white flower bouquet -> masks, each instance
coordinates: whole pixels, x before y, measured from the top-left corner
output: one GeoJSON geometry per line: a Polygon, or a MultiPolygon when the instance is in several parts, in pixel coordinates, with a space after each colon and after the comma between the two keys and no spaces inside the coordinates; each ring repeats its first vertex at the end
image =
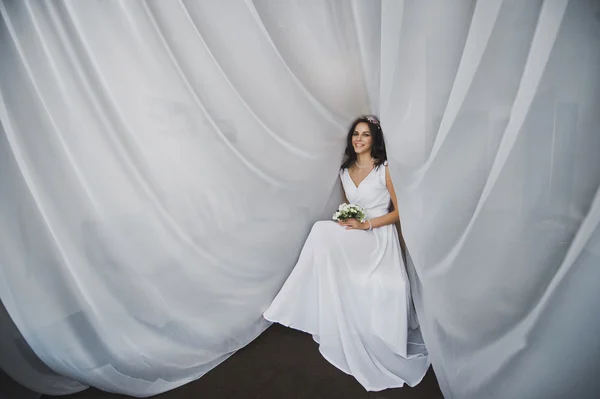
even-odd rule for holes
{"type": "Polygon", "coordinates": [[[357,204],[347,204],[345,203],[340,205],[338,209],[333,216],[333,220],[338,221],[342,221],[353,218],[356,219],[362,223],[366,220],[366,213],[363,207],[357,204]]]}

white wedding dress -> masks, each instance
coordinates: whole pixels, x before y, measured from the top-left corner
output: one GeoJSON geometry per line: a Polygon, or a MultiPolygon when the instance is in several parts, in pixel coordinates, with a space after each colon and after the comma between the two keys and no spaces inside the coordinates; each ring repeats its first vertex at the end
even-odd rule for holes
{"type": "MultiPolygon", "coordinates": [[[[405,383],[413,387],[420,382],[429,367],[429,362],[412,307],[409,283],[402,257],[397,230],[393,224],[367,231],[359,230],[347,230],[333,221],[319,221],[313,226],[295,267],[280,291],[264,314],[265,319],[313,334],[323,356],[336,367],[353,376],[370,392],[401,386],[405,383]]],[[[390,197],[386,184],[384,165],[373,170],[356,188],[346,169],[339,173],[348,201],[364,206],[369,219],[389,213],[390,197]]]]}

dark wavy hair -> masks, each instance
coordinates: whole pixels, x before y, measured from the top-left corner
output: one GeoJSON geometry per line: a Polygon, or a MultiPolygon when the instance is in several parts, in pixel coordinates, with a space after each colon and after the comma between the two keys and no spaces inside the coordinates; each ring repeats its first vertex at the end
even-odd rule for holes
{"type": "Polygon", "coordinates": [[[344,161],[341,166],[342,170],[347,168],[353,163],[357,161],[357,155],[352,144],[352,136],[357,125],[362,122],[367,123],[371,133],[372,140],[371,155],[374,159],[374,166],[377,167],[381,165],[387,160],[387,156],[384,138],[380,123],[377,117],[370,115],[358,117],[351,125],[347,137],[347,143],[344,155],[344,161]]]}

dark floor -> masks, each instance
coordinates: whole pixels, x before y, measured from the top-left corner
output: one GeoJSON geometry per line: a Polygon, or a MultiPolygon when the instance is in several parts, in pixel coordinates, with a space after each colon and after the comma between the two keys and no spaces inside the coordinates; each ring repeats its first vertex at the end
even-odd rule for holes
{"type": "MultiPolygon", "coordinates": [[[[354,378],[341,372],[321,357],[316,344],[310,335],[277,325],[274,325],[254,341],[201,378],[179,388],[154,397],[158,399],[325,399],[392,399],[396,398],[409,399],[430,399],[443,398],[431,368],[422,382],[414,388],[407,387],[377,392],[366,392],[354,378]]],[[[63,397],[67,399],[123,399],[129,396],[109,394],[93,389],[89,389],[80,393],[63,397]]],[[[42,399],[55,399],[44,395],[42,399]]]]}

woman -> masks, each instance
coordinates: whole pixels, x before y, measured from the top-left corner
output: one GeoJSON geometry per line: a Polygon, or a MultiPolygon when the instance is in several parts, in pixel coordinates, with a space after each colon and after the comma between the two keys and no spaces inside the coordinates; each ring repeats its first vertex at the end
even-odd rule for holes
{"type": "Polygon", "coordinates": [[[364,223],[354,219],[341,222],[321,221],[314,224],[295,267],[277,296],[264,314],[265,319],[310,333],[319,344],[320,352],[333,365],[356,378],[368,390],[375,391],[401,386],[406,383],[412,387],[420,382],[430,364],[418,330],[408,331],[417,327],[411,305],[409,282],[402,258],[398,235],[395,225],[399,220],[397,201],[387,165],[385,145],[379,120],[373,116],[365,116],[354,121],[347,136],[346,158],[341,168],[340,177],[347,201],[363,205],[368,216],[364,223]]]}

